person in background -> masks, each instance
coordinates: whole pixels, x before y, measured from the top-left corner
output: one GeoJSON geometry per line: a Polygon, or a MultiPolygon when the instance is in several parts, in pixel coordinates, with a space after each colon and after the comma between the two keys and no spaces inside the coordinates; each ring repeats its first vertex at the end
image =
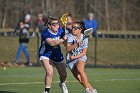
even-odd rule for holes
{"type": "Polygon", "coordinates": [[[19,22],[20,31],[19,32],[19,46],[16,56],[16,63],[19,62],[19,58],[20,58],[22,51],[24,53],[27,61],[25,64],[25,65],[32,66],[32,62],[31,64],[29,54],[27,50],[27,45],[29,42],[29,32],[27,28],[23,22],[19,22]]]}
{"type": "Polygon", "coordinates": [[[96,37],[97,33],[96,31],[97,27],[97,22],[95,18],[93,13],[88,13],[88,15],[87,19],[84,20],[84,25],[86,29],[92,28],[93,30],[93,36],[96,37]]]}
{"type": "Polygon", "coordinates": [[[46,19],[43,15],[42,13],[39,13],[37,17],[37,21],[35,23],[34,28],[34,32],[36,32],[36,28],[38,28],[38,30],[40,33],[46,28],[45,23],[46,20],[44,19],[46,19]]]}
{"type": "MultiPolygon", "coordinates": [[[[35,22],[32,36],[37,36],[37,52],[38,54],[40,44],[41,34],[44,29],[48,27],[44,25],[46,24],[45,23],[47,18],[45,16],[44,17],[42,13],[39,13],[37,16],[37,20],[35,22]]],[[[40,60],[39,59],[39,55],[37,58],[38,63],[40,60]]]]}
{"type": "Polygon", "coordinates": [[[31,22],[31,15],[29,14],[28,13],[25,17],[25,21],[24,22],[25,28],[29,31],[30,30],[31,22]]]}
{"type": "MultiPolygon", "coordinates": [[[[31,22],[31,18],[30,14],[27,14],[25,17],[23,23],[24,21],[25,26],[27,29],[29,31],[31,23],[29,22],[31,22]]],[[[23,20],[20,20],[16,26],[14,30],[14,32],[19,32],[20,30],[20,22],[23,20]]]]}

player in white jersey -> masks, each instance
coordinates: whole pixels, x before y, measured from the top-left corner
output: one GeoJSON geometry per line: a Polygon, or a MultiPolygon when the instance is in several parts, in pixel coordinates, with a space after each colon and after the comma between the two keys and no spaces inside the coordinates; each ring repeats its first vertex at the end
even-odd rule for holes
{"type": "Polygon", "coordinates": [[[93,89],[92,85],[89,82],[87,76],[85,72],[85,66],[87,58],[86,54],[88,46],[88,38],[84,38],[84,36],[81,32],[83,28],[83,26],[81,22],[75,22],[72,27],[72,33],[68,35],[66,48],[67,54],[66,58],[67,60],[67,64],[71,70],[71,73],[72,71],[74,77],[83,85],[86,90],[86,93],[97,93],[96,89],[93,89]]]}

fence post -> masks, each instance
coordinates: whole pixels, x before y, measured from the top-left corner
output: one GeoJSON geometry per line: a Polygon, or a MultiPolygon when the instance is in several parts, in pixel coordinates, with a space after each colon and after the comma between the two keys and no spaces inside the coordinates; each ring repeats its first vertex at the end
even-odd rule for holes
{"type": "Polygon", "coordinates": [[[37,36],[37,65],[40,65],[38,53],[39,49],[39,39],[40,41],[39,36],[40,33],[37,32],[36,34],[37,36]]]}
{"type": "Polygon", "coordinates": [[[94,59],[94,65],[96,68],[97,64],[97,37],[98,37],[96,33],[95,37],[94,46],[95,46],[94,59]]]}

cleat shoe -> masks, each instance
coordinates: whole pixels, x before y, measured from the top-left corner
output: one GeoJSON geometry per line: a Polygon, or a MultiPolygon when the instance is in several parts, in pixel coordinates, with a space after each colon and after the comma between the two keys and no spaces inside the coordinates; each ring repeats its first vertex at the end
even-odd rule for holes
{"type": "Polygon", "coordinates": [[[62,91],[62,93],[68,93],[68,91],[67,87],[65,83],[59,83],[59,87],[61,87],[62,91]]]}
{"type": "Polygon", "coordinates": [[[30,62],[26,62],[25,65],[28,66],[32,66],[32,63],[30,62]]]}
{"type": "Polygon", "coordinates": [[[50,93],[46,91],[47,92],[42,92],[45,93],[50,93]]]}
{"type": "Polygon", "coordinates": [[[96,89],[95,89],[90,92],[91,93],[98,93],[96,89]]]}
{"type": "Polygon", "coordinates": [[[30,66],[32,66],[32,63],[27,64],[30,66]]]}
{"type": "Polygon", "coordinates": [[[90,88],[86,88],[86,92],[84,93],[90,93],[92,92],[88,89],[90,88]]]}

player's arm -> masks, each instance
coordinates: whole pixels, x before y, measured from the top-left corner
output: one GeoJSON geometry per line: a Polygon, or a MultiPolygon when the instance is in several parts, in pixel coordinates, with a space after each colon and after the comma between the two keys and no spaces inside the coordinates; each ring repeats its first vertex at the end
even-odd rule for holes
{"type": "Polygon", "coordinates": [[[52,38],[47,38],[46,40],[49,45],[54,46],[58,45],[59,44],[64,42],[64,39],[53,40],[52,38]]]}
{"type": "Polygon", "coordinates": [[[82,56],[86,55],[87,49],[88,48],[84,48],[82,52],[79,54],[75,56],[71,56],[71,60],[77,59],[82,57],[82,56]]]}
{"type": "Polygon", "coordinates": [[[66,52],[69,52],[73,50],[77,47],[78,47],[78,44],[77,43],[73,44],[67,43],[66,48],[66,52]]]}

